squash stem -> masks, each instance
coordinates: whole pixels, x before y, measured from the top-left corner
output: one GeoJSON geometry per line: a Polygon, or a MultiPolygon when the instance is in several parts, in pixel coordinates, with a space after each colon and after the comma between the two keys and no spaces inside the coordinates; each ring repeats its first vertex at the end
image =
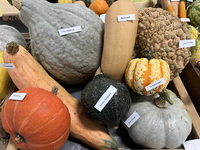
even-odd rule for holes
{"type": "Polygon", "coordinates": [[[58,89],[58,87],[56,86],[54,86],[51,91],[51,93],[55,94],[56,95],[57,95],[58,89]]]}
{"type": "Polygon", "coordinates": [[[173,105],[173,102],[170,98],[170,97],[169,93],[165,90],[162,90],[164,91],[157,93],[159,94],[161,99],[166,101],[170,104],[173,105]]]}
{"type": "Polygon", "coordinates": [[[19,51],[19,46],[16,42],[12,41],[12,42],[7,43],[6,47],[6,51],[10,54],[14,55],[15,54],[19,51]]]}
{"type": "Polygon", "coordinates": [[[16,133],[15,141],[18,143],[22,142],[20,141],[25,142],[25,140],[23,136],[22,136],[18,133],[16,133]]]}
{"type": "Polygon", "coordinates": [[[144,52],[148,52],[148,61],[152,59],[153,59],[153,54],[151,50],[148,49],[146,50],[141,51],[144,53],[144,52]]]}

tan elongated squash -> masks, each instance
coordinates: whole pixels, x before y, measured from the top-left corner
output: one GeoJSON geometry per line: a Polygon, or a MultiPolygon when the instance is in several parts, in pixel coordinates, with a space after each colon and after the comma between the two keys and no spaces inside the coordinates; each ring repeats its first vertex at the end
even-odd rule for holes
{"type": "Polygon", "coordinates": [[[120,81],[122,81],[122,80],[126,67],[131,59],[134,47],[136,35],[137,34],[138,18],[138,14],[137,9],[133,3],[131,1],[127,0],[118,0],[112,4],[106,13],[105,24],[104,41],[102,58],[101,65],[102,72],[107,76],[113,79],[120,81]],[[127,20],[119,22],[118,19],[119,15],[131,15],[133,14],[135,16],[135,20],[127,20]]]}
{"type": "Polygon", "coordinates": [[[70,136],[71,136],[79,140],[96,149],[116,149],[120,148],[118,143],[115,139],[105,127],[88,119],[82,109],[81,103],[75,98],[70,95],[59,83],[49,76],[42,66],[34,59],[26,49],[19,45],[19,48],[17,48],[17,44],[13,42],[14,43],[8,43],[3,55],[5,63],[12,63],[16,69],[7,69],[10,76],[15,84],[19,90],[22,89],[31,87],[42,88],[46,90],[51,91],[53,86],[57,86],[59,90],[58,89],[57,95],[63,102],[68,108],[71,116],[71,123],[70,136]]]}

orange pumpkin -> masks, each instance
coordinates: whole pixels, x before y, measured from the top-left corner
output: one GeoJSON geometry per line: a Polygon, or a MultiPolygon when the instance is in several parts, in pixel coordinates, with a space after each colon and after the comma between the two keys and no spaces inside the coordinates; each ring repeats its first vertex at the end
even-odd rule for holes
{"type": "Polygon", "coordinates": [[[20,149],[26,150],[30,149],[39,150],[59,150],[65,143],[68,138],[70,130],[70,124],[71,118],[68,109],[60,99],[54,94],[46,90],[38,88],[27,88],[22,90],[17,91],[16,93],[26,93],[25,97],[22,101],[16,100],[7,99],[2,109],[1,116],[2,124],[5,131],[9,133],[16,146],[20,149]]]}
{"type": "Polygon", "coordinates": [[[95,12],[96,14],[100,16],[101,14],[105,14],[109,8],[109,6],[105,0],[95,0],[94,2],[90,4],[89,8],[95,12]]]}
{"type": "Polygon", "coordinates": [[[141,95],[146,95],[148,96],[153,95],[157,93],[159,93],[166,89],[167,86],[170,80],[170,70],[169,66],[167,62],[161,59],[152,59],[152,53],[149,49],[149,58],[140,58],[132,59],[129,63],[126,69],[125,74],[125,80],[128,86],[135,92],[141,95]],[[156,80],[157,81],[164,81],[162,85],[157,84],[158,86],[153,86],[153,82],[154,83],[156,84],[156,80]],[[152,90],[147,90],[147,86],[149,85],[152,84],[152,89],[150,88],[148,88],[152,90]],[[160,79],[164,79],[165,80],[160,80],[160,79]]]}

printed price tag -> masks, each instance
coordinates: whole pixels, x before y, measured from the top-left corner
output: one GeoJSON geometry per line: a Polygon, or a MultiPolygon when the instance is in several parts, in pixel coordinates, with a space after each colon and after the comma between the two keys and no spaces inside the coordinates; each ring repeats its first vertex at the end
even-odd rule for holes
{"type": "Polygon", "coordinates": [[[164,78],[162,78],[158,80],[145,87],[145,88],[147,92],[155,88],[156,87],[157,87],[165,83],[165,82],[164,78]]]}
{"type": "Polygon", "coordinates": [[[185,147],[185,150],[200,150],[200,139],[194,139],[196,140],[192,140],[186,141],[184,144],[183,142],[183,146],[185,147]]]}
{"type": "Polygon", "coordinates": [[[110,100],[117,91],[117,89],[113,86],[111,85],[101,97],[95,105],[94,107],[99,111],[101,112],[102,110],[110,100]]]}
{"type": "Polygon", "coordinates": [[[181,22],[190,22],[190,19],[188,18],[180,18],[181,22]]]}
{"type": "Polygon", "coordinates": [[[128,128],[129,128],[141,117],[139,115],[135,110],[128,118],[124,123],[125,123],[128,128]]]}
{"type": "Polygon", "coordinates": [[[189,2],[193,2],[193,0],[186,0],[189,2]]]}
{"type": "Polygon", "coordinates": [[[16,69],[13,63],[0,63],[0,67],[8,69],[16,69]]]}
{"type": "Polygon", "coordinates": [[[106,14],[101,14],[100,17],[105,24],[105,18],[106,14]]]}
{"type": "Polygon", "coordinates": [[[131,20],[135,20],[135,14],[130,14],[126,15],[118,15],[117,18],[118,18],[118,22],[131,20]]]}
{"type": "Polygon", "coordinates": [[[191,39],[189,40],[180,40],[179,43],[179,48],[190,47],[192,47],[196,45],[195,40],[196,39],[191,39]]]}
{"type": "Polygon", "coordinates": [[[73,27],[61,29],[58,30],[61,37],[62,36],[68,34],[75,33],[76,32],[80,32],[82,30],[81,26],[77,26],[73,27]]]}
{"type": "Polygon", "coordinates": [[[28,93],[13,93],[10,97],[9,99],[12,100],[18,100],[22,101],[26,95],[28,93]]]}

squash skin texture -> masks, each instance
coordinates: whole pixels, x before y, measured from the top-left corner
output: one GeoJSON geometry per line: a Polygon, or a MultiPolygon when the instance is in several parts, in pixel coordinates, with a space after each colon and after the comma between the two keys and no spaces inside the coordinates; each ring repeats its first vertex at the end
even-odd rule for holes
{"type": "Polygon", "coordinates": [[[10,54],[4,49],[4,61],[7,63],[13,63],[16,69],[7,69],[9,74],[12,79],[14,84],[16,85],[19,90],[22,89],[31,87],[40,88],[50,91],[52,90],[52,87],[57,86],[59,90],[58,91],[57,95],[63,102],[68,108],[71,117],[71,121],[70,136],[77,139],[77,140],[81,141],[95,149],[100,149],[105,150],[112,149],[116,149],[120,148],[119,144],[109,131],[102,125],[96,123],[89,120],[84,113],[80,102],[75,98],[68,93],[65,88],[50,76],[45,70],[32,56],[26,49],[19,45],[19,51],[15,54],[10,54]],[[23,71],[27,69],[29,71],[23,71]]]}
{"type": "Polygon", "coordinates": [[[83,109],[86,115],[90,120],[101,123],[114,128],[119,126],[120,121],[121,117],[125,115],[129,109],[130,108],[131,100],[131,96],[129,91],[127,87],[122,83],[116,80],[108,78],[108,77],[102,74],[95,76],[92,81],[87,84],[83,90],[81,94],[81,103],[83,107],[83,109]],[[117,90],[117,91],[110,100],[107,104],[102,110],[101,112],[95,108],[94,107],[95,105],[110,86],[110,85],[114,86],[117,90]]]}
{"type": "Polygon", "coordinates": [[[24,38],[19,31],[15,28],[11,26],[7,25],[0,25],[0,40],[1,42],[0,47],[0,51],[4,51],[5,48],[7,43],[12,42],[10,41],[14,41],[19,44],[26,48],[27,46],[26,42],[24,38]]]}
{"type": "Polygon", "coordinates": [[[31,41],[31,50],[32,54],[37,61],[47,70],[50,75],[58,81],[63,83],[74,84],[81,83],[89,80],[93,77],[96,70],[100,64],[102,51],[103,41],[104,23],[93,11],[86,7],[72,3],[56,4],[49,3],[45,1],[35,0],[23,0],[21,9],[19,15],[21,21],[28,27],[31,41]],[[77,26],[81,26],[82,30],[78,32],[61,36],[59,34],[57,30],[77,26]]]}
{"type": "Polygon", "coordinates": [[[170,98],[171,98],[175,104],[171,105],[167,102],[165,108],[158,108],[153,101],[152,97],[148,96],[143,96],[132,92],[132,103],[130,108],[127,114],[122,118],[122,122],[125,128],[128,132],[130,137],[135,143],[140,145],[146,148],[159,148],[157,149],[166,148],[171,148],[173,149],[178,147],[185,142],[190,133],[192,129],[192,120],[185,108],[184,103],[171,91],[167,89],[170,94],[170,98]],[[129,128],[126,126],[125,121],[135,110],[141,117],[129,128]]]}
{"type": "MultiPolygon", "coordinates": [[[[8,92],[12,81],[8,73],[6,68],[4,68],[0,67],[0,101],[2,101],[5,96],[6,96],[8,92]]],[[[0,63],[4,63],[3,56],[3,51],[0,51],[0,63]]]]}

